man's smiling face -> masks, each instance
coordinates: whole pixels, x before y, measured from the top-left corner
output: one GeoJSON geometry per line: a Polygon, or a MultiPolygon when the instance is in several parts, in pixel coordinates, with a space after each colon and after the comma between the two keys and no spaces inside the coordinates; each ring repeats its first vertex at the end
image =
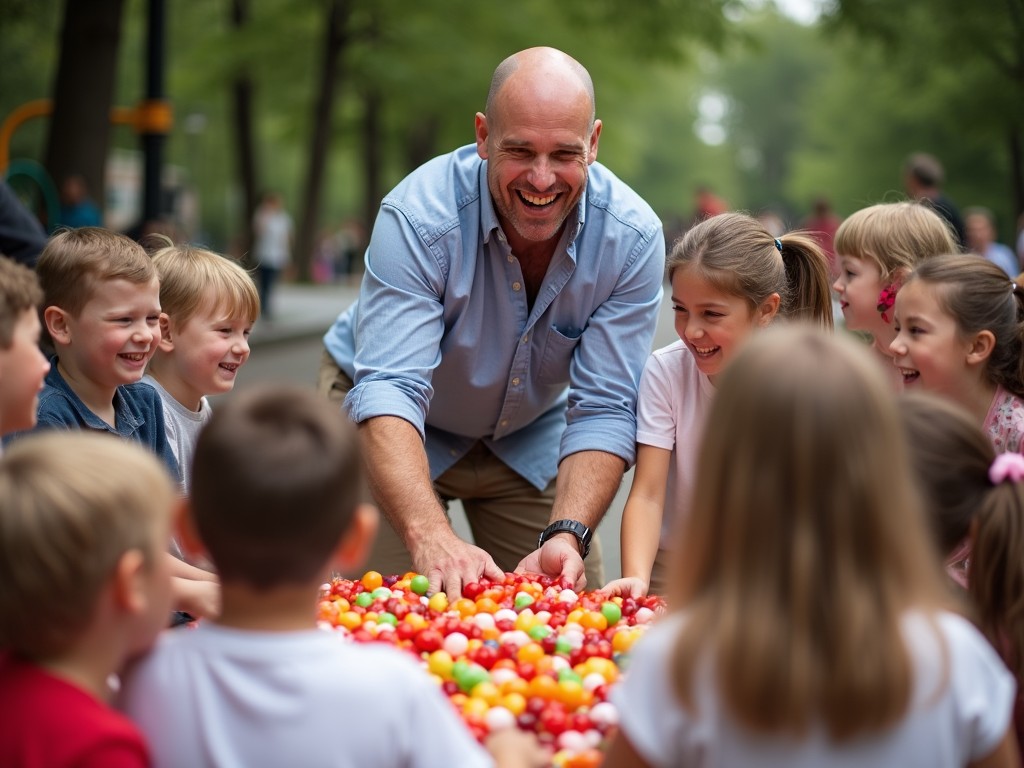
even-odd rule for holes
{"type": "Polygon", "coordinates": [[[594,106],[585,91],[576,84],[575,92],[568,88],[565,80],[556,76],[549,82],[538,84],[537,79],[513,76],[502,88],[496,107],[489,116],[477,114],[476,129],[478,152],[488,163],[488,185],[501,226],[515,251],[558,238],[565,220],[572,214],[586,187],[589,166],[596,158],[601,122],[592,120],[594,106]]]}

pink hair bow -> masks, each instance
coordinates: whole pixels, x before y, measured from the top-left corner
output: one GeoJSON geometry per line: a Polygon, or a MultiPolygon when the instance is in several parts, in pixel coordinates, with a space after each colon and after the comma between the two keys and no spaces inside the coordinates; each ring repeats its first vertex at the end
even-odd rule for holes
{"type": "Polygon", "coordinates": [[[1007,480],[1018,482],[1024,480],[1024,457],[1020,453],[1008,452],[997,455],[989,470],[989,479],[994,484],[998,484],[1007,480]]]}

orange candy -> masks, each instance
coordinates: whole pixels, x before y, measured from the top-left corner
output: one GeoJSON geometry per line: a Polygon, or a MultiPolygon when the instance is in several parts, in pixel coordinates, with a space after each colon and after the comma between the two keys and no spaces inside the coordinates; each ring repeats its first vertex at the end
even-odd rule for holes
{"type": "Polygon", "coordinates": [[[382,586],[383,582],[383,578],[382,574],[376,571],[368,571],[362,576],[361,583],[367,591],[372,591],[382,586]]]}
{"type": "Polygon", "coordinates": [[[546,653],[541,645],[532,642],[525,644],[518,649],[517,656],[520,662],[536,663],[541,659],[546,657],[546,653]]]}

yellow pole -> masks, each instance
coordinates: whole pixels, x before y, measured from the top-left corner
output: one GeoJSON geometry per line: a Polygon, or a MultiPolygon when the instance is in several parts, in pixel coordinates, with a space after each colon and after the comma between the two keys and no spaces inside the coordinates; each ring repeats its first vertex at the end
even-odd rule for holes
{"type": "Polygon", "coordinates": [[[0,126],[0,176],[5,174],[10,162],[9,151],[11,138],[14,132],[22,123],[34,118],[46,116],[52,113],[53,106],[51,99],[38,99],[21,105],[12,111],[0,126]]]}

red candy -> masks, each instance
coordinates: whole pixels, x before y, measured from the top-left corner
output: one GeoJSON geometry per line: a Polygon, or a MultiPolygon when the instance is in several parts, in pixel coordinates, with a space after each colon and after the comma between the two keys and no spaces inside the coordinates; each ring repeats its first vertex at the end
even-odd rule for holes
{"type": "Polygon", "coordinates": [[[607,693],[620,676],[619,663],[653,619],[665,609],[661,597],[610,598],[599,592],[574,593],[569,585],[545,576],[506,574],[502,581],[482,580],[465,584],[461,598],[450,605],[439,594],[430,599],[411,589],[415,573],[387,577],[370,570],[358,581],[338,579],[322,586],[318,608],[321,625],[347,634],[356,642],[388,642],[415,655],[436,680],[475,737],[482,741],[493,728],[516,727],[535,732],[542,743],[552,745],[556,766],[597,766],[604,738],[614,727],[618,719],[607,693]]]}

